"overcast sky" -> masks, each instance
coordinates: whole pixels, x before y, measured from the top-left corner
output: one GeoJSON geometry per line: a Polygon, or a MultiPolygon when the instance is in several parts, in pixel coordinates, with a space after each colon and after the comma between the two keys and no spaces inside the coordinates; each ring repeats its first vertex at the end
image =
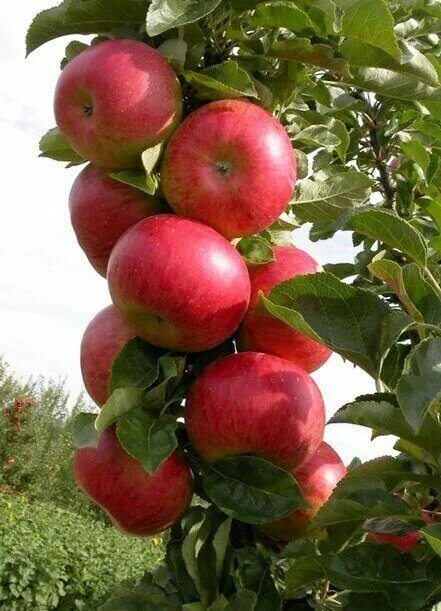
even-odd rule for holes
{"type": "MultiPolygon", "coordinates": [[[[51,42],[36,51],[25,61],[24,41],[26,29],[35,13],[56,3],[46,0],[17,0],[11,3],[0,2],[0,110],[2,194],[0,224],[0,349],[13,370],[22,376],[41,375],[57,379],[66,377],[66,384],[73,397],[82,390],[79,362],[79,345],[84,328],[92,317],[109,303],[106,281],[94,272],[78,246],[70,224],[67,204],[69,189],[79,169],[64,170],[63,164],[38,158],[38,140],[54,123],[52,105],[53,93],[64,48],[69,38],[51,42]]],[[[335,355],[315,376],[324,396],[328,418],[338,408],[358,395],[374,391],[373,382],[365,373],[335,355]]],[[[366,428],[332,425],[327,428],[326,437],[347,462],[355,456],[366,459],[389,452],[392,446],[391,438],[379,438],[371,443],[366,428]]],[[[294,233],[295,244],[306,250],[322,264],[329,262],[352,261],[353,253],[349,235],[340,233],[332,242],[310,243],[303,229],[294,233]]]]}

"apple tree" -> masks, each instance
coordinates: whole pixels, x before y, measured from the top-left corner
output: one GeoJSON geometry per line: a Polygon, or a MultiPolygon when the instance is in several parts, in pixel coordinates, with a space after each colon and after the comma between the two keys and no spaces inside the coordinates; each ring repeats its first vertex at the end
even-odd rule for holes
{"type": "MultiPolygon", "coordinates": [[[[40,139],[40,155],[75,166],[92,161],[77,178],[70,197],[71,218],[79,242],[96,271],[107,277],[113,303],[90,323],[82,342],[82,368],[86,389],[101,409],[99,414],[80,414],[76,420],[74,469],[79,486],[109,513],[117,527],[140,536],[164,530],[165,560],[132,591],[119,587],[103,609],[276,611],[280,609],[436,611],[441,603],[441,131],[441,1],[431,0],[68,0],[35,16],[27,35],[27,53],[60,36],[81,36],[67,45],[55,98],[56,126],[40,139]],[[362,464],[357,458],[346,468],[332,448],[322,443],[324,416],[322,397],[308,373],[324,363],[333,351],[373,377],[377,391],[341,407],[328,424],[348,423],[372,429],[372,436],[395,435],[397,456],[385,456],[362,464]],[[329,240],[338,232],[350,232],[354,247],[353,262],[318,265],[295,247],[295,228],[308,223],[312,241],[329,240]]],[[[324,398],[333,388],[321,388],[324,398]]]]}

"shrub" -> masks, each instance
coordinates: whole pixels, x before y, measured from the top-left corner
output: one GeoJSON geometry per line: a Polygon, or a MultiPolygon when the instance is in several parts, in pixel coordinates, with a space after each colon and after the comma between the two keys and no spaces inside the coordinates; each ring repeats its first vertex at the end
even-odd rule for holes
{"type": "Polygon", "coordinates": [[[11,491],[22,492],[29,500],[51,502],[59,506],[78,511],[89,511],[91,506],[87,499],[76,487],[73,478],[71,466],[73,447],[70,433],[72,418],[85,405],[81,396],[72,406],[63,384],[39,377],[23,382],[10,372],[4,360],[0,356],[0,492],[11,491]]]}
{"type": "Polygon", "coordinates": [[[162,548],[159,539],[136,539],[125,536],[95,520],[92,516],[80,516],[49,505],[27,503],[23,497],[0,495],[0,608],[12,611],[62,609],[96,609],[105,599],[114,583],[127,582],[131,584],[140,578],[147,568],[152,568],[162,558],[162,548]]]}

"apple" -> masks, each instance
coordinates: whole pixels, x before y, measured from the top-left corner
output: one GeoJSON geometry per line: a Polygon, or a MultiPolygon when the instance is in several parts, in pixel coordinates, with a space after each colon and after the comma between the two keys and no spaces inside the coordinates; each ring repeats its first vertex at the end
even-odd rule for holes
{"type": "Polygon", "coordinates": [[[314,371],[326,362],[332,353],[328,348],[292,329],[286,324],[267,313],[256,311],[260,292],[266,295],[273,287],[282,282],[303,274],[313,274],[321,270],[317,262],[305,252],[292,246],[280,246],[274,248],[275,259],[266,264],[251,267],[249,271],[251,282],[251,295],[249,308],[241,326],[240,335],[240,349],[264,352],[284,358],[302,367],[308,372],[314,371]]]}
{"type": "Polygon", "coordinates": [[[273,223],[284,210],[292,195],[296,180],[296,168],[295,155],[289,138],[281,123],[260,107],[247,101],[230,99],[209,103],[189,115],[171,138],[166,148],[161,169],[162,186],[165,197],[176,213],[205,222],[230,239],[259,232],[273,223]]]}
{"type": "MultiPolygon", "coordinates": [[[[367,538],[380,544],[387,543],[398,549],[402,552],[408,552],[418,545],[420,542],[420,535],[418,531],[414,531],[404,535],[398,535],[391,533],[379,533],[369,532],[367,538]]],[[[423,510],[421,516],[427,524],[429,524],[435,521],[434,515],[423,510]]]]}
{"type": "Polygon", "coordinates": [[[75,450],[74,459],[74,474],[76,482],[80,489],[105,511],[118,529],[129,534],[144,536],[156,534],[168,528],[182,516],[190,502],[193,491],[192,473],[183,458],[174,452],[158,468],[153,475],[148,474],[139,462],[128,454],[119,443],[114,428],[112,426],[101,434],[97,448],[83,448],[75,450]]]}
{"type": "Polygon", "coordinates": [[[265,533],[281,541],[289,541],[304,535],[313,519],[322,505],[324,505],[331,495],[333,490],[341,479],[346,475],[346,468],[340,457],[327,443],[322,441],[316,453],[298,469],[291,471],[297,482],[308,507],[297,510],[276,521],[266,524],[262,528],[265,533]]]}
{"type": "Polygon", "coordinates": [[[163,210],[163,206],[159,201],[137,189],[113,179],[109,176],[107,171],[89,163],[79,174],[74,182],[70,193],[69,202],[71,221],[79,244],[94,268],[101,276],[106,277],[108,260],[111,252],[116,242],[127,229],[140,220],[163,210]]]}
{"type": "Polygon", "coordinates": [[[164,214],[150,217],[137,223],[120,238],[111,254],[108,269],[108,283],[113,302],[140,337],[156,346],[186,352],[196,352],[210,349],[221,343],[231,335],[238,326],[248,306],[250,290],[250,283],[247,268],[237,250],[224,238],[208,226],[193,220],[170,214],[164,214]]]}
{"type": "Polygon", "coordinates": [[[323,437],[325,416],[323,401],[319,390],[314,382],[303,369],[279,357],[260,353],[244,352],[227,356],[217,361],[204,370],[192,385],[187,398],[185,412],[185,422],[189,438],[198,454],[209,463],[234,455],[250,453],[260,456],[288,470],[298,467],[310,458],[317,450],[323,437]]]}
{"type": "Polygon", "coordinates": [[[418,532],[414,531],[409,533],[405,535],[398,535],[382,533],[369,533],[368,538],[373,541],[380,544],[387,543],[398,549],[402,552],[408,552],[416,546],[420,541],[420,537],[418,532]]]}
{"type": "Polygon", "coordinates": [[[112,304],[98,313],[89,324],[84,333],[81,344],[81,354],[80,358],[83,381],[89,395],[98,406],[104,405],[109,397],[108,386],[113,362],[126,343],[136,335],[112,304]]]}
{"type": "Polygon", "coordinates": [[[159,53],[144,43],[133,40],[115,39],[97,43],[82,52],[69,62],[60,75],[55,92],[54,109],[57,126],[74,150],[85,158],[100,166],[114,168],[127,168],[140,165],[140,156],[143,151],[167,139],[179,123],[182,113],[182,97],[179,83],[173,70],[159,53]]]}

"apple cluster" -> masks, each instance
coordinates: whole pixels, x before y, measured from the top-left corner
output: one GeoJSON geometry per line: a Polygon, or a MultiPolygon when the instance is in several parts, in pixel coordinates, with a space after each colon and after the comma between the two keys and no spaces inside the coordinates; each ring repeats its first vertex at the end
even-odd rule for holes
{"type": "MultiPolygon", "coordinates": [[[[176,352],[195,353],[213,349],[235,333],[237,351],[210,364],[194,381],[185,400],[185,427],[195,452],[208,464],[238,454],[256,454],[293,474],[309,506],[262,528],[271,536],[286,541],[303,533],[346,470],[335,451],[322,441],[326,414],[320,392],[309,374],[327,361],[331,352],[258,308],[259,294],[297,275],[318,272],[318,264],[306,253],[292,246],[275,246],[273,261],[248,268],[232,241],[264,230],[277,220],[291,198],[296,180],[296,161],[290,140],[282,124],[260,106],[241,99],[220,100],[204,104],[183,119],[183,102],[179,82],[172,68],[156,50],[141,42],[119,39],[95,43],[70,61],[63,70],[55,92],[55,116],[58,127],[74,150],[91,163],[76,178],[70,194],[71,221],[79,243],[95,270],[107,279],[112,304],[95,316],[84,333],[81,348],[81,367],[86,390],[99,407],[109,399],[108,385],[113,362],[130,338],[139,337],[152,345],[176,352]],[[142,152],[162,145],[160,165],[160,198],[113,179],[112,172],[139,168],[142,152]]],[[[179,452],[172,453],[151,475],[122,448],[112,426],[101,434],[97,447],[77,449],[73,462],[77,485],[107,512],[117,527],[132,534],[148,535],[163,531],[181,517],[194,493],[191,469],[179,452]]]]}

